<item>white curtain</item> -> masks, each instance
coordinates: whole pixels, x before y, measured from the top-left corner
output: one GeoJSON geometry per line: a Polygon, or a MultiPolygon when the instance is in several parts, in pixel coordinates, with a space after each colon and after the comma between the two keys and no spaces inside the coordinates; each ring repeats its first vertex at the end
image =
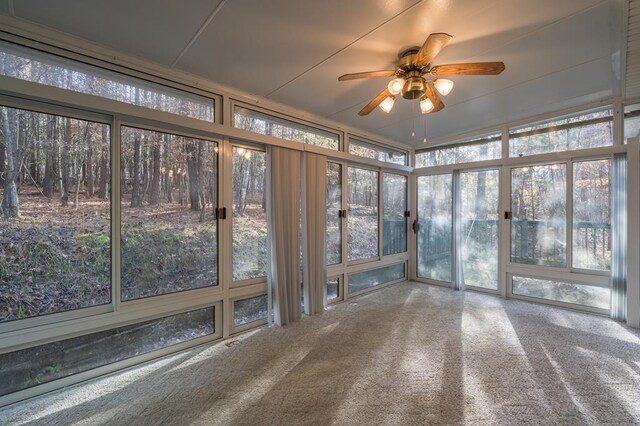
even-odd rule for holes
{"type": "Polygon", "coordinates": [[[326,176],[327,160],[326,156],[305,152],[303,156],[302,166],[303,172],[303,182],[302,192],[303,204],[302,208],[303,256],[304,296],[304,308],[306,314],[313,315],[322,312],[324,308],[325,294],[326,272],[325,233],[326,221],[326,176]]]}
{"type": "Polygon", "coordinates": [[[300,212],[300,155],[298,151],[273,146],[268,149],[268,183],[270,204],[268,210],[270,265],[268,276],[268,283],[272,300],[274,322],[278,325],[285,325],[301,318],[301,300],[299,276],[300,212]]]}
{"type": "Polygon", "coordinates": [[[463,258],[463,240],[462,236],[463,232],[462,209],[461,190],[461,176],[459,171],[453,171],[453,219],[453,231],[452,242],[453,246],[452,261],[452,282],[454,290],[464,290],[463,258]]]}
{"type": "Polygon", "coordinates": [[[613,156],[611,188],[611,242],[612,246],[611,251],[611,317],[616,320],[621,321],[626,321],[627,291],[627,278],[626,274],[627,264],[627,164],[625,153],[618,153],[613,156]]]}

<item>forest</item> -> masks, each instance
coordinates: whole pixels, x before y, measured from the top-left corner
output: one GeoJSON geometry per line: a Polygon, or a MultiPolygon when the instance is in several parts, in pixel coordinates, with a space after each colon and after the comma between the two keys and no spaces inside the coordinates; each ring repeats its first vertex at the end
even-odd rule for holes
{"type": "MultiPolygon", "coordinates": [[[[0,300],[4,321],[70,310],[107,303],[111,300],[110,130],[109,125],[4,107],[0,111],[2,196],[2,215],[0,265],[0,300]]],[[[212,142],[123,126],[121,133],[121,215],[122,301],[217,284],[217,235],[215,211],[217,196],[217,145],[212,142]]]]}

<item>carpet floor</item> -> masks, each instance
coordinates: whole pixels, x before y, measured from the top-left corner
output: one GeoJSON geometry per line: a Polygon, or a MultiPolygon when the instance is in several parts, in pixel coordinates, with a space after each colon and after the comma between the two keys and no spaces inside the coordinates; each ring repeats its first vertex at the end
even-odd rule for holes
{"type": "Polygon", "coordinates": [[[0,424],[156,425],[265,424],[538,424],[640,424],[640,332],[606,318],[529,303],[413,283],[401,283],[330,308],[323,314],[283,328],[263,328],[221,343],[203,346],[0,410],[0,424]]]}

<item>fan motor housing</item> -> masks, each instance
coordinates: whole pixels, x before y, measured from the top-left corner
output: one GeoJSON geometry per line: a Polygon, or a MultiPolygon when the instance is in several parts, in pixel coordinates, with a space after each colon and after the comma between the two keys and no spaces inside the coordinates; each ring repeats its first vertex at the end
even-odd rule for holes
{"type": "Polygon", "coordinates": [[[420,76],[412,76],[407,79],[401,91],[401,94],[404,99],[415,99],[421,97],[425,93],[426,89],[426,82],[424,78],[420,76]]]}

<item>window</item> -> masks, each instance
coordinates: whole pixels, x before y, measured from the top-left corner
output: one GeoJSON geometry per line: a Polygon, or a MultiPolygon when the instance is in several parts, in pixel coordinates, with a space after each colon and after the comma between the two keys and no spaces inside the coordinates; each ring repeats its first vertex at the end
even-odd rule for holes
{"type": "Polygon", "coordinates": [[[612,109],[603,110],[583,113],[527,126],[510,130],[509,155],[513,157],[590,148],[596,147],[609,146],[613,145],[613,130],[612,109]]]}
{"type": "Polygon", "coordinates": [[[111,302],[111,239],[109,187],[110,125],[0,106],[0,209],[3,221],[0,227],[0,322],[10,321],[107,304],[111,302]]]}
{"type": "Polygon", "coordinates": [[[611,160],[598,160],[594,161],[573,162],[573,267],[578,268],[602,270],[609,270],[611,261],[611,235],[610,176],[611,160]]]}
{"type": "Polygon", "coordinates": [[[316,128],[299,123],[239,106],[234,106],[234,127],[256,133],[271,136],[282,139],[299,142],[310,145],[336,150],[340,150],[340,140],[338,134],[316,128]]]}
{"type": "Polygon", "coordinates": [[[353,293],[387,283],[405,278],[405,263],[389,266],[368,271],[353,273],[349,274],[348,279],[348,287],[349,293],[353,293]]]}
{"type": "Polygon", "coordinates": [[[121,126],[121,280],[122,284],[121,297],[124,301],[191,289],[217,285],[217,223],[215,213],[217,206],[217,143],[131,127],[121,126]]]}
{"type": "Polygon", "coordinates": [[[407,159],[407,154],[404,152],[395,150],[391,148],[387,148],[374,144],[368,143],[357,139],[349,138],[349,153],[353,155],[396,164],[406,165],[407,159]]]}
{"type": "Polygon", "coordinates": [[[511,262],[518,263],[562,267],[566,267],[566,163],[515,168],[511,169],[511,209],[512,213],[511,228],[511,262]]]}
{"type": "Polygon", "coordinates": [[[327,265],[342,264],[342,220],[340,212],[342,211],[342,165],[337,163],[327,162],[326,203],[327,207],[326,216],[326,257],[327,265]]]}
{"type": "Polygon", "coordinates": [[[407,252],[407,218],[405,214],[407,210],[407,176],[388,173],[383,173],[383,255],[389,255],[399,253],[407,252]]]}
{"type": "Polygon", "coordinates": [[[268,318],[268,296],[266,295],[257,296],[234,301],[233,305],[234,319],[234,325],[239,326],[253,322],[265,320],[268,318]]]}
{"type": "Polygon", "coordinates": [[[529,297],[548,300],[570,304],[579,305],[608,310],[610,307],[610,289],[603,287],[542,279],[536,279],[527,277],[513,276],[513,294],[529,297]]]}
{"type": "Polygon", "coordinates": [[[340,290],[340,277],[335,277],[333,278],[329,278],[326,283],[326,287],[327,301],[330,303],[341,299],[342,297],[340,290]]]}
{"type": "Polygon", "coordinates": [[[498,263],[499,255],[498,251],[499,205],[499,170],[485,170],[483,171],[472,171],[460,173],[460,188],[462,243],[462,262],[464,281],[465,285],[498,290],[498,263]]]}
{"type": "Polygon", "coordinates": [[[348,261],[376,258],[379,254],[378,239],[378,172],[376,171],[349,166],[348,171],[349,200],[348,207],[348,261]]]}
{"type": "Polygon", "coordinates": [[[266,188],[266,154],[262,151],[242,147],[234,146],[232,155],[233,217],[232,227],[233,241],[233,280],[237,281],[265,277],[268,259],[267,248],[266,188]]]}
{"type": "Polygon", "coordinates": [[[124,326],[100,332],[33,347],[0,355],[0,363],[3,367],[0,385],[0,396],[15,392],[137,356],[198,338],[214,334],[214,306],[136,324],[124,326]]]}
{"type": "Polygon", "coordinates": [[[442,174],[440,175],[418,176],[418,197],[417,201],[418,215],[417,256],[417,277],[447,282],[451,282],[452,254],[452,174],[442,174]]]}
{"type": "Polygon", "coordinates": [[[625,106],[624,111],[624,143],[627,143],[628,138],[640,137],[640,104],[635,104],[633,105],[625,106]]]}
{"type": "Polygon", "coordinates": [[[497,159],[502,158],[502,151],[501,133],[489,135],[483,138],[460,142],[454,146],[428,149],[415,153],[415,167],[429,167],[497,159]]]}
{"type": "Polygon", "coordinates": [[[125,103],[170,113],[181,116],[214,122],[214,100],[206,97],[175,89],[90,65],[8,43],[0,41],[0,74],[46,85],[97,96],[125,103]]]}

